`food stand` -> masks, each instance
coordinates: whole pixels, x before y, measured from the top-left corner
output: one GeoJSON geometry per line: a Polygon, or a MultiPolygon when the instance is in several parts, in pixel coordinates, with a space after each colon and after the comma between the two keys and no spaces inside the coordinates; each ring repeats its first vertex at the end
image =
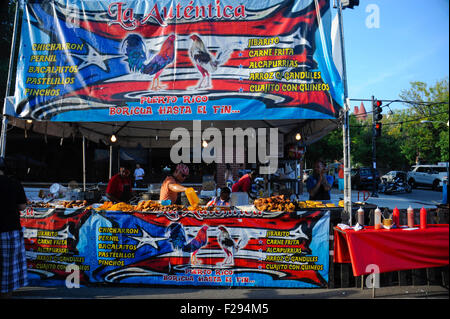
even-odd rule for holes
{"type": "Polygon", "coordinates": [[[280,212],[243,211],[237,208],[228,210],[189,210],[185,207],[162,207],[157,202],[146,201],[138,207],[123,203],[113,206],[106,204],[98,207],[70,208],[57,207],[43,208],[28,208],[22,215],[22,223],[26,230],[24,234],[28,258],[30,279],[42,285],[63,285],[69,273],[75,268],[79,271],[81,284],[99,283],[177,285],[232,287],[326,287],[328,279],[328,264],[329,254],[328,245],[330,212],[325,210],[314,210],[294,213],[280,212]]]}
{"type": "MultiPolygon", "coordinates": [[[[149,148],[159,145],[171,148],[186,137],[193,150],[187,161],[204,160],[206,154],[200,145],[203,139],[216,141],[214,161],[249,161],[248,157],[238,158],[215,152],[226,145],[226,133],[253,138],[251,133],[276,132],[269,139],[257,139],[251,150],[256,151],[262,166],[267,165],[259,156],[261,146],[265,150],[294,140],[296,133],[301,132],[303,146],[313,143],[337,127],[343,104],[343,85],[331,55],[331,9],[329,1],[261,1],[244,4],[233,0],[219,1],[207,5],[197,1],[173,4],[157,1],[70,1],[55,0],[37,2],[25,1],[15,94],[5,100],[4,121],[14,126],[64,138],[76,135],[88,140],[110,144],[110,136],[115,135],[119,146],[149,148]]],[[[104,202],[75,208],[59,202],[53,207],[38,207],[31,205],[22,214],[30,271],[40,283],[62,283],[67,276],[67,265],[74,264],[80,272],[82,283],[139,283],[143,284],[274,287],[324,287],[328,283],[330,210],[338,207],[320,203],[294,203],[260,209],[259,204],[216,211],[182,207],[163,207],[153,202],[154,210],[145,210],[146,201],[136,205],[120,204],[112,209],[104,202]],[[221,244],[222,238],[227,238],[228,248],[221,244]]],[[[272,159],[280,153],[264,152],[263,160],[272,159]]],[[[2,131],[2,150],[6,142],[6,131],[2,131]]]]}

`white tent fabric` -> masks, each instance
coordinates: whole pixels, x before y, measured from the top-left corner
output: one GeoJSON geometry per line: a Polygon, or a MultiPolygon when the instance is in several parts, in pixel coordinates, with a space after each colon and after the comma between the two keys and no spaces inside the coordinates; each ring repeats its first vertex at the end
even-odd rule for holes
{"type": "MultiPolygon", "coordinates": [[[[170,134],[173,129],[182,127],[192,132],[193,127],[192,121],[177,121],[155,122],[151,121],[129,122],[86,122],[74,123],[39,121],[34,121],[30,124],[25,120],[10,117],[8,123],[9,125],[36,132],[45,135],[67,138],[75,136],[83,136],[89,140],[98,143],[102,142],[107,145],[112,144],[110,138],[112,134],[116,135],[118,141],[113,144],[123,147],[166,148],[170,148],[176,141],[170,140],[170,134]]],[[[253,121],[201,121],[202,129],[213,127],[218,128],[223,134],[226,128],[240,128],[244,129],[249,128],[278,128],[278,133],[282,135],[285,143],[295,142],[295,136],[299,131],[304,145],[309,145],[320,139],[331,131],[337,128],[338,124],[338,120],[322,120],[275,120],[261,121],[257,120],[253,121]]]]}

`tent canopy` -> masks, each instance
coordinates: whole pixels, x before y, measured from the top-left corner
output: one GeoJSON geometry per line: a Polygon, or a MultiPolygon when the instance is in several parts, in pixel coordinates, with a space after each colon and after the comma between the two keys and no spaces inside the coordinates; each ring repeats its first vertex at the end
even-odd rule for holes
{"type": "MultiPolygon", "coordinates": [[[[30,123],[26,120],[15,118],[10,118],[9,124],[27,130],[31,130],[40,134],[67,138],[75,136],[83,136],[92,141],[98,143],[103,143],[107,145],[118,145],[124,147],[167,148],[172,146],[177,140],[170,140],[170,134],[176,128],[185,128],[192,137],[193,129],[193,121],[148,121],[126,122],[82,122],[74,123],[43,121],[33,121],[30,123]],[[110,139],[113,134],[117,137],[117,141],[113,144],[110,139]]],[[[258,129],[259,128],[278,128],[278,133],[282,136],[284,143],[295,142],[295,135],[300,132],[302,139],[302,144],[307,145],[311,144],[320,139],[331,131],[337,128],[338,124],[338,120],[306,120],[267,120],[239,121],[201,121],[201,126],[202,130],[211,127],[218,128],[224,137],[225,135],[225,129],[229,128],[233,129],[240,128],[244,130],[248,128],[258,129]]]]}
{"type": "Polygon", "coordinates": [[[215,127],[224,132],[225,128],[276,128],[286,141],[294,141],[294,135],[300,132],[307,146],[337,127],[343,104],[343,84],[332,58],[330,33],[331,29],[330,0],[281,0],[242,2],[233,0],[223,0],[212,6],[205,5],[203,1],[191,1],[192,11],[181,2],[175,7],[172,1],[140,0],[128,0],[120,2],[79,0],[44,0],[40,1],[24,1],[19,55],[17,66],[15,94],[6,100],[4,112],[10,119],[10,124],[45,134],[64,137],[80,134],[90,140],[110,144],[110,135],[115,134],[118,139],[117,144],[127,147],[170,147],[175,142],[168,139],[173,128],[183,127],[192,133],[193,121],[200,120],[202,128],[215,127]]]}

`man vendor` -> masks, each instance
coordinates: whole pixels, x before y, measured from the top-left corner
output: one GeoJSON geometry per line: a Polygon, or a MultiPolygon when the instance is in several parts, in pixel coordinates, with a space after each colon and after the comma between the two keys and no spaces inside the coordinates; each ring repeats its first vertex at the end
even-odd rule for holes
{"type": "Polygon", "coordinates": [[[309,200],[330,200],[330,191],[333,184],[333,177],[326,174],[326,168],[322,161],[317,160],[314,165],[313,174],[307,179],[306,184],[307,189],[309,193],[309,200]]]}
{"type": "Polygon", "coordinates": [[[251,195],[252,185],[253,180],[257,177],[256,171],[251,171],[250,173],[246,174],[239,179],[232,187],[232,192],[244,192],[248,193],[249,197],[251,198],[255,197],[251,195]]]}
{"type": "Polygon", "coordinates": [[[125,164],[121,164],[119,168],[119,172],[110,179],[107,186],[106,193],[106,197],[113,202],[127,202],[131,199],[132,195],[132,181],[130,177],[130,172],[128,168],[125,164]]]}
{"type": "Polygon", "coordinates": [[[182,202],[178,195],[182,192],[185,192],[186,188],[180,184],[185,181],[185,180],[189,174],[189,167],[181,163],[177,165],[177,166],[173,174],[166,177],[162,184],[160,192],[160,200],[162,201],[166,200],[170,200],[172,204],[178,204],[182,202]]]}

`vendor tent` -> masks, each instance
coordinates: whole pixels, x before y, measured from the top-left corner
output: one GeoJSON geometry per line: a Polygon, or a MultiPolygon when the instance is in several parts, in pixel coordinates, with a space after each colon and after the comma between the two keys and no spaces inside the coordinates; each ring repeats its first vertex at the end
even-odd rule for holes
{"type": "Polygon", "coordinates": [[[65,137],[80,135],[89,140],[111,144],[110,136],[115,134],[118,145],[128,147],[170,147],[174,142],[169,139],[172,129],[182,127],[192,131],[192,121],[200,120],[202,127],[214,127],[223,130],[230,127],[277,128],[286,141],[294,140],[296,133],[301,132],[303,145],[311,144],[337,127],[342,111],[344,97],[342,80],[333,62],[331,51],[331,10],[329,0],[275,0],[242,2],[233,0],[216,1],[193,1],[188,4],[180,1],[128,0],[119,2],[83,0],[20,1],[23,10],[14,95],[5,99],[2,138],[2,152],[4,153],[6,138],[5,123],[44,134],[65,137]]]}

